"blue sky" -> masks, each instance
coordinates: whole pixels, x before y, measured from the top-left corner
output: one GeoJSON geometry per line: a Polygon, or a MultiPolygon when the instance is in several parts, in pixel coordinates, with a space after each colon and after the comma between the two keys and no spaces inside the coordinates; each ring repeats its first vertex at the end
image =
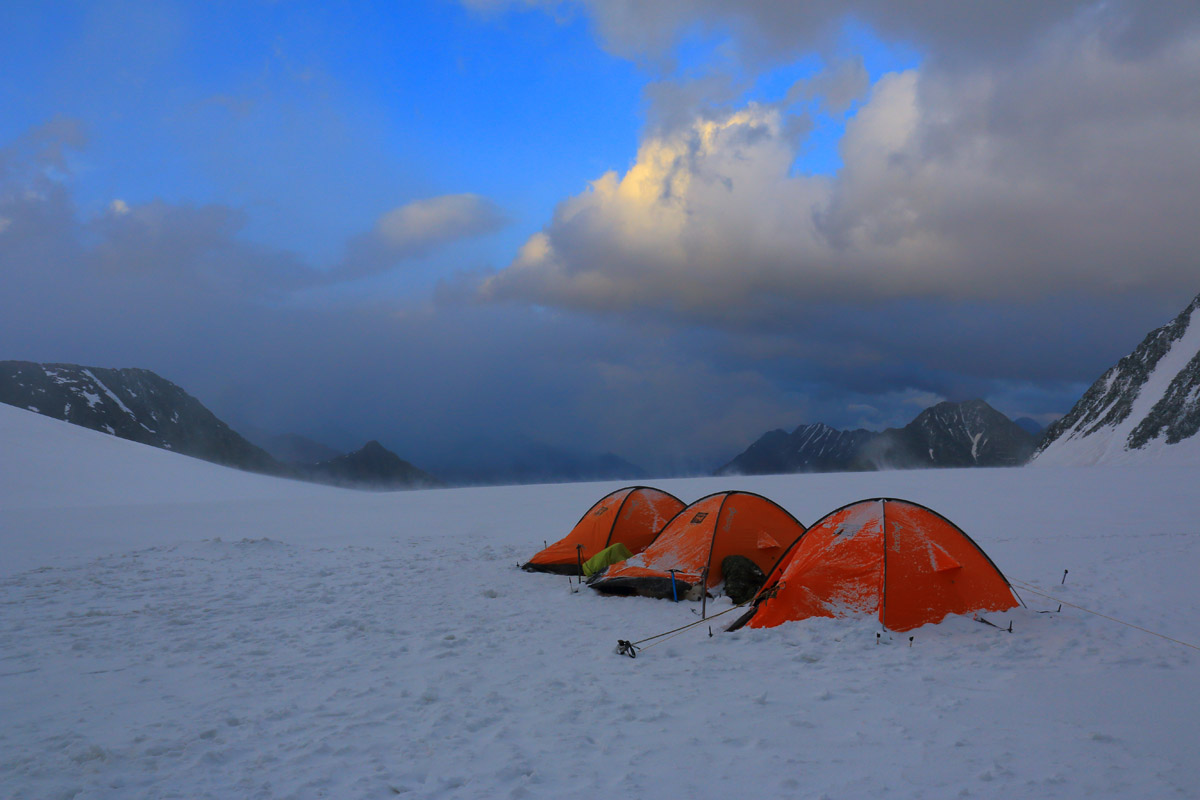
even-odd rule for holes
{"type": "Polygon", "coordinates": [[[90,144],[76,159],[76,196],[82,213],[94,212],[118,197],[130,202],[224,203],[250,212],[246,236],[324,263],[333,259],[345,238],[381,213],[412,198],[468,190],[495,198],[516,216],[546,219],[565,187],[578,188],[607,165],[627,160],[637,141],[640,76],[632,65],[607,56],[590,40],[584,18],[565,24],[538,12],[491,21],[452,3],[414,3],[349,12],[318,3],[241,4],[107,3],[86,10],[71,2],[59,8],[29,4],[6,26],[3,137],[8,141],[57,114],[83,120],[90,144]]]}
{"type": "Polygon", "coordinates": [[[1047,420],[1066,411],[1087,383],[1200,291],[1189,206],[1197,196],[1197,14],[1190,8],[1117,3],[1014,4],[1000,13],[932,2],[919,10],[864,0],[837,9],[765,2],[436,2],[381,3],[7,2],[0,19],[0,357],[156,368],[236,423],[324,437],[342,448],[371,437],[416,460],[440,460],[457,440],[480,434],[624,456],[657,470],[702,469],[733,455],[765,429],[811,422],[870,427],[903,424],[931,401],[982,396],[1007,413],[1047,420]],[[700,398],[677,387],[691,378],[722,388],[700,398]]]}

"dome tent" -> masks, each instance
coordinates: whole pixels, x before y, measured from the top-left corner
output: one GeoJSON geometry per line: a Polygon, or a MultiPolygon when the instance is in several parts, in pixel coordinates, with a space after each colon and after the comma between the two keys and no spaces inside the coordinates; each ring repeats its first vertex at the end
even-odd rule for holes
{"type": "Polygon", "coordinates": [[[804,526],[784,509],[765,497],[743,491],[729,491],[710,495],[693,503],[678,513],[645,551],[594,576],[588,583],[594,589],[605,594],[632,595],[678,599],[698,587],[707,569],[706,589],[723,582],[723,561],[731,556],[741,556],[753,562],[765,575],[792,543],[804,533],[804,526]]]}
{"type": "Polygon", "coordinates": [[[1008,581],[978,545],[952,522],[924,506],[898,499],[878,498],[845,505],[815,523],[771,570],[750,611],[728,628],[733,631],[744,625],[755,628],[773,627],[787,621],[819,616],[834,617],[873,613],[887,629],[903,631],[943,620],[947,615],[1006,610],[1019,604],[1008,581]]]}
{"type": "Polygon", "coordinates": [[[526,570],[571,575],[582,575],[580,565],[607,547],[619,543],[624,545],[633,554],[639,553],[653,541],[663,527],[685,504],[673,495],[651,487],[635,486],[617,490],[601,498],[584,514],[568,535],[534,555],[522,568],[526,570]]]}

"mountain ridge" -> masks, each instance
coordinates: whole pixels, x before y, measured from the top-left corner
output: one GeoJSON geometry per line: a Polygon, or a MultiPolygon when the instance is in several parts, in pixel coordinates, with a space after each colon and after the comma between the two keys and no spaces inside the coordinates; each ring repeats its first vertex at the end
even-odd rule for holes
{"type": "Polygon", "coordinates": [[[181,387],[151,371],[138,368],[113,369],[62,363],[40,363],[24,361],[0,361],[0,402],[122,438],[234,468],[276,476],[354,488],[391,489],[440,486],[441,482],[373,441],[355,453],[334,456],[315,464],[286,464],[239,434],[181,387]]]}
{"type": "Polygon", "coordinates": [[[264,450],[249,442],[179,386],[148,370],[137,368],[114,369],[61,363],[40,364],[22,361],[0,361],[0,401],[74,424],[134,441],[240,469],[269,474],[282,474],[282,466],[264,450]]]}
{"type": "Polygon", "coordinates": [[[979,398],[958,403],[944,401],[924,410],[906,426],[877,432],[860,429],[842,432],[823,423],[802,424],[790,433],[779,429],[766,433],[740,454],[716,471],[717,475],[847,471],[866,471],[893,468],[984,466],[1017,466],[1023,464],[1034,450],[1036,437],[979,398]]]}
{"type": "Polygon", "coordinates": [[[1200,294],[1172,320],[1149,333],[1132,351],[1103,373],[1065,416],[1048,427],[1033,457],[1033,463],[1044,465],[1079,465],[1105,463],[1127,463],[1168,458],[1200,463],[1200,346],[1200,294]]]}

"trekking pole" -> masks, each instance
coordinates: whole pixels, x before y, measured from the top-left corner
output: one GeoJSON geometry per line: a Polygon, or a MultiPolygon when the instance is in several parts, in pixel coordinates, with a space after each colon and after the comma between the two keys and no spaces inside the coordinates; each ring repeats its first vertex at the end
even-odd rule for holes
{"type": "Polygon", "coordinates": [[[678,598],[675,580],[675,569],[668,569],[671,578],[672,594],[673,602],[678,602],[678,598]]]}
{"type": "Polygon", "coordinates": [[[1064,569],[1062,580],[1061,579],[1060,585],[1065,585],[1065,580],[1068,573],[1068,569],[1064,569]]]}
{"type": "Polygon", "coordinates": [[[702,595],[702,607],[701,614],[702,620],[706,618],[707,581],[708,567],[706,566],[701,575],[701,580],[700,580],[702,595]]]}
{"type": "Polygon", "coordinates": [[[582,551],[583,545],[577,543],[576,547],[577,551],[577,563],[579,571],[579,581],[582,585],[583,572],[582,551]]]}

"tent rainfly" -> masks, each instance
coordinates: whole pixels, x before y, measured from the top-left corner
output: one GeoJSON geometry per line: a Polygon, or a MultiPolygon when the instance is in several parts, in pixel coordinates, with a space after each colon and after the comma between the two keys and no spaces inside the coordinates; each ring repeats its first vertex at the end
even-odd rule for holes
{"type": "Polygon", "coordinates": [[[785,510],[765,497],[747,492],[730,491],[710,495],[697,501],[678,513],[645,551],[594,576],[589,581],[590,587],[602,593],[676,599],[693,596],[707,570],[704,588],[711,588],[724,581],[723,563],[729,556],[741,556],[753,562],[764,576],[793,542],[804,533],[804,526],[785,510]]]}
{"type": "Polygon", "coordinates": [[[815,617],[840,617],[855,614],[875,614],[886,629],[904,631],[943,620],[947,615],[1006,610],[1019,605],[1010,584],[990,559],[970,537],[950,521],[924,506],[898,499],[882,498],[861,501],[839,508],[814,524],[771,570],[750,611],[728,629],[774,627],[786,621],[815,617]]]}
{"type": "Polygon", "coordinates": [[[635,486],[618,490],[603,497],[587,511],[566,537],[550,545],[532,557],[522,568],[527,571],[532,571],[581,576],[581,564],[609,546],[621,543],[634,555],[645,549],[655,538],[663,527],[685,504],[673,495],[651,487],[635,486]]]}

